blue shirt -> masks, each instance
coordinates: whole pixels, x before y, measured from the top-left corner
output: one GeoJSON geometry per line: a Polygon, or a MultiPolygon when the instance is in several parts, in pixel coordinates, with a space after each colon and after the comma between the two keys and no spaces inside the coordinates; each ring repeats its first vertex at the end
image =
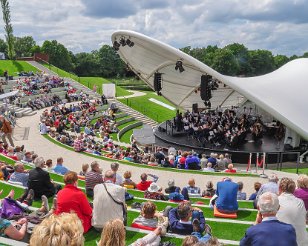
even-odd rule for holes
{"type": "Polygon", "coordinates": [[[196,163],[198,166],[200,163],[200,161],[198,157],[191,155],[190,155],[186,158],[185,165],[185,169],[189,169],[189,166],[194,163],[196,163]]]}
{"type": "Polygon", "coordinates": [[[10,180],[10,181],[17,182],[21,182],[24,187],[28,187],[28,185],[29,173],[23,173],[15,172],[11,175],[10,180]]]}
{"type": "Polygon", "coordinates": [[[62,175],[66,174],[69,170],[65,167],[61,165],[56,165],[53,170],[55,173],[62,174],[62,175]]]}
{"type": "Polygon", "coordinates": [[[226,181],[218,182],[217,184],[217,188],[216,193],[218,197],[216,201],[216,206],[218,210],[226,211],[230,211],[230,212],[239,210],[238,209],[237,194],[238,188],[238,184],[234,182],[227,180],[226,181]]]}

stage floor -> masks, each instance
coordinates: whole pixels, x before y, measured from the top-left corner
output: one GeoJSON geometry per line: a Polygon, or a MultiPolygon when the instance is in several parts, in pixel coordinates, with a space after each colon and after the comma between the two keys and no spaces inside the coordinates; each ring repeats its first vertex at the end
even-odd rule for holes
{"type": "Polygon", "coordinates": [[[251,137],[251,134],[248,134],[246,138],[246,143],[245,143],[237,148],[233,148],[227,145],[223,145],[217,146],[213,144],[207,143],[203,146],[203,144],[198,141],[194,138],[190,137],[184,132],[178,133],[180,132],[173,131],[173,136],[169,128],[166,129],[166,124],[162,123],[160,126],[160,132],[158,127],[154,133],[156,140],[156,144],[160,145],[165,146],[173,145],[180,149],[187,150],[194,150],[198,152],[203,152],[208,153],[212,152],[223,153],[231,153],[238,163],[247,163],[248,158],[250,153],[254,153],[254,157],[258,153],[271,153],[272,155],[270,162],[276,162],[278,158],[278,154],[286,151],[282,142],[279,147],[277,141],[273,136],[264,135],[262,142],[254,142],[251,137]]]}

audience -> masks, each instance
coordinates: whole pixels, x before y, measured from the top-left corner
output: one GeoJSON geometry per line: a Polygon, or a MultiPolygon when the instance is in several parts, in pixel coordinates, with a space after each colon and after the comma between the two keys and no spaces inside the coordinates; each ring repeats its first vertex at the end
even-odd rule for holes
{"type": "Polygon", "coordinates": [[[93,197],[93,193],[94,187],[98,184],[99,184],[103,183],[103,179],[102,172],[99,165],[97,161],[93,161],[91,164],[91,170],[85,174],[85,184],[86,192],[87,196],[92,197],[93,197]]]}
{"type": "Polygon", "coordinates": [[[125,171],[124,176],[123,174],[124,179],[123,183],[122,183],[124,187],[129,188],[135,189],[136,187],[135,181],[134,183],[131,178],[132,175],[130,171],[125,171]]]}
{"type": "Polygon", "coordinates": [[[25,187],[29,186],[28,185],[29,175],[29,171],[26,171],[24,168],[24,164],[20,163],[22,162],[16,162],[14,166],[14,172],[10,177],[9,181],[13,182],[17,182],[22,184],[25,187]]]}
{"type": "Polygon", "coordinates": [[[239,181],[241,182],[238,182],[238,189],[237,196],[237,200],[246,200],[246,196],[247,196],[245,192],[242,192],[243,188],[243,182],[239,181]]]}
{"type": "Polygon", "coordinates": [[[144,198],[158,200],[167,200],[167,199],[163,193],[161,191],[162,189],[157,185],[158,184],[154,182],[152,183],[151,183],[149,187],[144,193],[144,198]]]}
{"type": "Polygon", "coordinates": [[[84,233],[88,232],[91,227],[92,209],[89,203],[85,194],[81,190],[77,188],[78,177],[76,172],[68,171],[64,176],[64,181],[65,185],[63,189],[58,192],[57,197],[57,201],[55,214],[75,212],[81,221],[83,225],[84,233]]]}
{"type": "Polygon", "coordinates": [[[52,215],[42,221],[39,225],[35,226],[30,240],[30,246],[55,246],[53,245],[62,246],[80,246],[84,245],[83,228],[81,221],[75,213],[63,213],[59,215],[52,215]]]}
{"type": "Polygon", "coordinates": [[[175,187],[175,183],[174,179],[170,179],[168,182],[168,188],[165,189],[165,193],[169,194],[175,192],[177,188],[178,189],[180,188],[176,186],[175,187]]]}
{"type": "Polygon", "coordinates": [[[305,205],[306,211],[308,211],[308,176],[306,175],[300,175],[297,181],[297,186],[298,188],[294,191],[294,195],[298,198],[302,199],[303,200],[305,205]]]}
{"type": "Polygon", "coordinates": [[[120,185],[122,185],[123,181],[123,179],[121,175],[117,173],[117,172],[119,168],[119,163],[115,162],[113,163],[111,163],[111,169],[114,173],[116,180],[115,184],[120,185]]]}
{"type": "Polygon", "coordinates": [[[122,187],[115,184],[116,179],[112,170],[108,170],[105,174],[104,179],[104,183],[100,184],[97,184],[94,188],[93,213],[92,221],[92,225],[96,230],[101,230],[108,221],[114,219],[120,219],[123,221],[127,218],[125,218],[125,193],[126,189],[122,187]]]}
{"type": "Polygon", "coordinates": [[[253,202],[256,198],[257,194],[260,189],[262,184],[259,182],[255,182],[254,184],[254,188],[256,192],[251,194],[249,198],[249,200],[253,200],[253,202]]]}
{"type": "Polygon", "coordinates": [[[152,182],[157,182],[158,178],[159,180],[158,176],[151,174],[142,173],[140,177],[141,181],[137,184],[136,183],[136,188],[139,190],[143,191],[147,190],[150,186],[152,182]],[[148,181],[147,178],[149,176],[153,178],[153,181],[148,181]]]}
{"type": "Polygon", "coordinates": [[[294,227],[296,234],[297,245],[300,246],[308,245],[308,235],[306,229],[306,211],[303,200],[298,198],[293,195],[296,187],[295,183],[292,179],[286,178],[281,178],[279,185],[279,194],[278,198],[280,207],[276,215],[278,220],[282,222],[290,224],[294,227]]]}
{"type": "Polygon", "coordinates": [[[184,187],[182,191],[182,195],[183,195],[185,200],[189,200],[189,197],[201,197],[201,192],[200,188],[195,186],[195,181],[192,177],[188,182],[188,186],[184,187]]]}
{"type": "Polygon", "coordinates": [[[256,219],[255,225],[248,228],[244,236],[241,240],[240,244],[241,246],[264,245],[272,246],[281,245],[289,246],[293,245],[297,245],[296,238],[296,233],[293,226],[282,222],[277,219],[276,215],[279,208],[279,202],[278,198],[276,194],[271,192],[266,192],[259,196],[258,203],[258,213],[256,219]]]}
{"type": "Polygon", "coordinates": [[[57,159],[57,163],[55,167],[53,169],[54,172],[62,175],[66,174],[69,170],[64,166],[63,165],[63,159],[64,158],[60,157],[58,158],[57,159]]]}
{"type": "Polygon", "coordinates": [[[229,168],[224,171],[227,173],[236,173],[236,169],[233,168],[233,164],[229,164],[228,167],[229,168]]]}
{"type": "Polygon", "coordinates": [[[208,167],[204,168],[203,167],[203,171],[208,172],[215,172],[215,170],[216,169],[212,168],[212,164],[213,163],[209,162],[205,165],[208,167]]]}
{"type": "Polygon", "coordinates": [[[206,185],[206,191],[205,189],[202,193],[202,197],[208,197],[210,198],[214,196],[216,192],[215,188],[214,190],[214,186],[212,182],[213,181],[208,181],[206,185]]]}

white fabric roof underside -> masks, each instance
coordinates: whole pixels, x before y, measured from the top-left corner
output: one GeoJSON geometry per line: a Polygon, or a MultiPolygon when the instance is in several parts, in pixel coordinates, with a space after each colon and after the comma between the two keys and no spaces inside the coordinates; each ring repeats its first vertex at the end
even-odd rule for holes
{"type": "Polygon", "coordinates": [[[195,89],[200,86],[201,75],[208,74],[212,76],[221,82],[217,90],[212,91],[213,96],[211,100],[212,108],[216,108],[219,105],[223,107],[234,106],[241,104],[247,99],[252,101],[296,132],[304,138],[308,140],[308,104],[306,99],[308,95],[308,59],[298,59],[290,62],[274,72],[261,76],[245,78],[232,77],[223,75],[197,60],[181,51],[161,42],[138,33],[130,31],[117,31],[112,36],[112,42],[119,41],[121,37],[128,38],[136,44],[133,47],[121,46],[118,53],[125,63],[141,78],[153,89],[154,73],[157,72],[162,73],[162,95],[177,106],[187,109],[191,107],[193,103],[198,103],[202,108],[203,102],[200,97],[200,93],[195,93],[195,89]],[[185,71],[181,73],[175,70],[175,64],[178,59],[182,61],[185,71]]]}

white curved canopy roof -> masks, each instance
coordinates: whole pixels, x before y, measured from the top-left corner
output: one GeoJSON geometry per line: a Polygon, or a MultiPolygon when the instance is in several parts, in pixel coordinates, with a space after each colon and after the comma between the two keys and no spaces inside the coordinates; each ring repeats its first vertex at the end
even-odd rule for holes
{"type": "Polygon", "coordinates": [[[193,103],[204,105],[199,93],[194,92],[200,86],[201,76],[204,74],[208,74],[220,81],[218,90],[212,91],[211,103],[213,108],[220,106],[225,107],[238,105],[244,102],[247,98],[266,111],[304,138],[308,140],[308,59],[305,58],[293,60],[277,70],[271,73],[262,76],[243,78],[226,76],[219,73],[201,62],[177,49],[170,46],[159,41],[138,33],[131,31],[118,31],[112,34],[112,42],[118,41],[123,37],[134,42],[134,47],[120,46],[118,53],[123,61],[143,80],[153,89],[154,74],[157,72],[162,73],[162,88],[161,92],[163,96],[179,107],[186,108],[191,108],[193,103]],[[175,69],[175,63],[181,59],[185,71],[181,73],[175,69]]]}

